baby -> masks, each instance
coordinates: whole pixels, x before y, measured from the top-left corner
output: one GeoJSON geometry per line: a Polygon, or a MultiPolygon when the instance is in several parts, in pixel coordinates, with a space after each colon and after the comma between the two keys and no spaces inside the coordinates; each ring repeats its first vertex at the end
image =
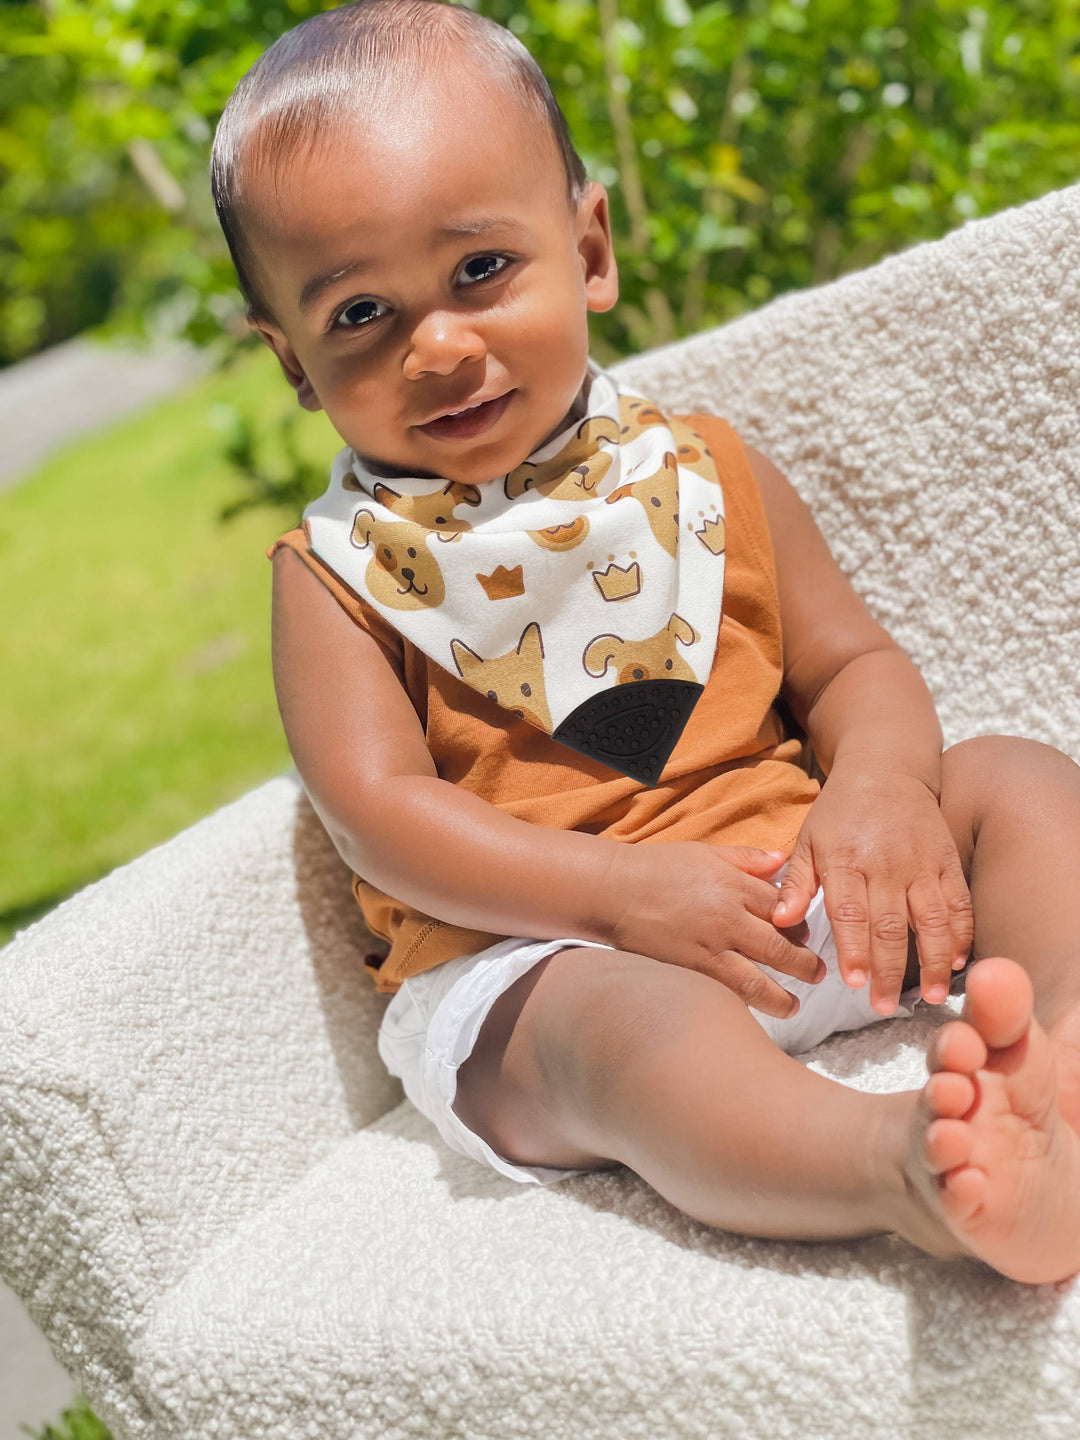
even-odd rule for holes
{"type": "Polygon", "coordinates": [[[756,1236],[815,1239],[894,1231],[936,1256],[973,1255],[1020,1282],[1057,1281],[1080,1271],[1080,768],[1047,745],[989,736],[947,749],[924,681],[848,586],[803,503],[776,468],[714,415],[673,415],[628,390],[589,358],[588,313],[611,310],[619,296],[605,189],[587,178],[545,79],[518,40],[491,21],[440,0],[369,0],[310,18],[276,43],[240,83],[217,130],[213,163],[214,197],[257,330],[308,410],[324,409],[345,443],[325,494],[274,548],[274,676],[286,734],[308,794],[347,865],[366,920],[388,951],[367,961],[388,1002],[379,1035],[380,1056],[451,1146],[519,1182],[540,1183],[623,1164],[700,1222],[756,1236]],[[940,1002],[968,963],[964,1017],[937,1030],[923,1091],[869,1095],[827,1080],[791,1057],[832,1033],[940,1002]]]}

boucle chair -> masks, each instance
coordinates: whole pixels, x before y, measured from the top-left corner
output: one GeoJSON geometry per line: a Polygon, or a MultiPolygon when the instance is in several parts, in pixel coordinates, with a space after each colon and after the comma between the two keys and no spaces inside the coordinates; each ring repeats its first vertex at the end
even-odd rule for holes
{"type": "MultiPolygon", "coordinates": [[[[532,1437],[587,1440],[747,1437],[865,1440],[1076,1436],[1080,1431],[1080,1297],[1071,1285],[1022,1288],[971,1262],[937,1262],[890,1235],[839,1244],[775,1243],[719,1233],[680,1214],[625,1169],[545,1187],[517,1185],[449,1150],[379,1065],[374,1038],[383,1007],[360,960],[370,946],[349,894],[346,875],[293,777],[275,779],[62,905],[0,953],[0,1269],[119,1440],[383,1440],[532,1437]]],[[[1079,756],[1080,185],[952,233],[835,284],[782,298],[740,321],[627,362],[624,376],[667,406],[720,412],[780,465],[809,502],[848,576],[929,679],[949,743],[984,732],[1025,733],[1079,756]]],[[[947,1015],[927,1011],[827,1041],[805,1063],[866,1091],[920,1085],[926,1041],[947,1015]]]]}

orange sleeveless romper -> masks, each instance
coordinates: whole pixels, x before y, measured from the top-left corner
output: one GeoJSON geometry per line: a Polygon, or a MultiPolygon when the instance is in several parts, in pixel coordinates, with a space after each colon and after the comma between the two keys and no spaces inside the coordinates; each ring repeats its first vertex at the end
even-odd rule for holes
{"type": "MultiPolygon", "coordinates": [[[[716,653],[708,682],[656,787],[651,788],[569,751],[523,719],[515,717],[441,667],[406,640],[311,552],[303,527],[288,532],[269,549],[270,557],[284,544],[295,551],[353,619],[382,646],[421,720],[439,778],[470,791],[514,817],[551,828],[582,830],[629,843],[696,840],[790,851],[820,787],[805,768],[810,754],[801,737],[788,736],[775,705],[783,677],[780,620],[772,549],[763,501],[742,442],[725,420],[700,416],[681,417],[703,437],[714,458],[722,484],[726,522],[726,552],[722,619],[716,653]]],[[[370,931],[389,943],[389,954],[366,960],[380,993],[395,994],[403,980],[459,956],[484,949],[504,937],[457,927],[414,910],[354,876],[353,890],[370,931]]]]}

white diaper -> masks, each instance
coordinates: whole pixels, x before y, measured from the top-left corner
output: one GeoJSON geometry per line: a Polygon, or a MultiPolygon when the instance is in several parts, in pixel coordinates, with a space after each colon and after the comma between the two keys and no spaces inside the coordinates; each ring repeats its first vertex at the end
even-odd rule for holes
{"type": "MultiPolygon", "coordinates": [[[[490,1008],[499,995],[536,964],[565,948],[610,948],[572,937],[545,942],[511,937],[475,954],[459,957],[404,981],[385,1012],[378,1036],[379,1053],[390,1073],[400,1078],[409,1100],[430,1120],[450,1147],[520,1182],[550,1184],[588,1171],[515,1165],[496,1154],[486,1142],[467,1127],[453,1109],[459,1067],[470,1054],[490,1008]]],[[[894,1015],[884,1017],[870,1007],[870,984],[853,991],[840,977],[835,944],[820,888],[805,916],[809,931],[807,946],[825,962],[827,975],[815,986],[762,966],[763,970],[800,1001],[800,1010],[791,1019],[778,1019],[751,1009],[751,1013],[778,1047],[790,1054],[806,1052],[833,1033],[858,1029],[881,1020],[911,1016],[920,1000],[918,984],[903,993],[894,1015]]],[[[772,879],[777,885],[783,877],[785,865],[772,879]]]]}

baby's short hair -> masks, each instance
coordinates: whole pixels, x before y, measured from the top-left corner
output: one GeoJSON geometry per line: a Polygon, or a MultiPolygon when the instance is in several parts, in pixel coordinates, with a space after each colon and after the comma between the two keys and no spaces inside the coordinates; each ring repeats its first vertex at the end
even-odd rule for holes
{"type": "Polygon", "coordinates": [[[365,99],[394,71],[419,75],[424,67],[461,52],[547,122],[554,139],[565,176],[568,205],[577,205],[588,182],[585,167],[571,140],[565,118],[536,60],[511,32],[490,19],[446,0],[357,0],[309,18],[283,35],[259,58],[237,85],[217,126],[211,160],[211,186],[215,207],[245,296],[256,317],[272,318],[256,282],[253,252],[244,231],[243,161],[255,144],[261,160],[274,162],[300,142],[314,143],[331,121],[361,110],[365,99]]]}

